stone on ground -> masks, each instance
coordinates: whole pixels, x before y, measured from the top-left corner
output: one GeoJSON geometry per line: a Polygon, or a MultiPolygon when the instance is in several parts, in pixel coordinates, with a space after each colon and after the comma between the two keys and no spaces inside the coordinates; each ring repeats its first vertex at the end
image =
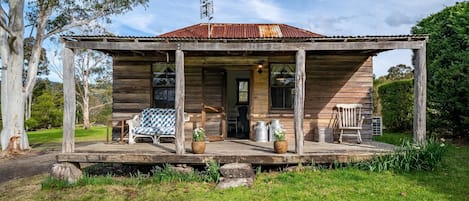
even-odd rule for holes
{"type": "Polygon", "coordinates": [[[64,163],[59,163],[53,164],[51,171],[51,176],[59,179],[64,180],[70,183],[74,183],[78,181],[81,177],[82,175],[82,171],[75,164],[66,162],[62,162],[64,163]]]}
{"type": "Polygon", "coordinates": [[[252,169],[251,164],[245,163],[229,163],[231,164],[227,164],[223,165],[220,169],[220,172],[223,177],[220,180],[216,187],[221,189],[237,187],[242,186],[247,186],[249,187],[253,185],[255,178],[254,170],[252,169]]]}

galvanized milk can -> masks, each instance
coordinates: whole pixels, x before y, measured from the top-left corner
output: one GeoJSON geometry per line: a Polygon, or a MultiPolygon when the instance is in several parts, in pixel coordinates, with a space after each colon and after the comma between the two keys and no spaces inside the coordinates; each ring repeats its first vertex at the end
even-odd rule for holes
{"type": "Polygon", "coordinates": [[[268,128],[265,123],[266,122],[260,121],[259,121],[255,124],[257,125],[253,128],[256,130],[256,142],[267,142],[268,140],[268,128]]]}
{"type": "Polygon", "coordinates": [[[279,120],[278,119],[274,119],[272,120],[271,121],[271,122],[269,126],[269,141],[275,141],[274,132],[275,130],[283,127],[279,120]]]}

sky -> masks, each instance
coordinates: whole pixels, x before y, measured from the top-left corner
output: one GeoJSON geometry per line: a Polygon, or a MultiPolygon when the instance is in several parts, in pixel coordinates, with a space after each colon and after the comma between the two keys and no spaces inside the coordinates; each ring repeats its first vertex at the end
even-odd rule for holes
{"type": "MultiPolygon", "coordinates": [[[[447,7],[455,4],[458,0],[213,0],[214,8],[214,15],[211,22],[218,23],[283,23],[328,36],[339,36],[391,35],[410,34],[410,28],[420,20],[447,7]]],[[[151,0],[146,8],[138,7],[124,15],[113,17],[112,22],[108,27],[111,32],[118,35],[147,36],[153,36],[195,24],[208,22],[200,17],[200,0],[151,0]]],[[[374,59],[374,74],[378,76],[385,75],[389,67],[399,64],[405,64],[411,66],[411,58],[412,52],[408,50],[394,50],[378,54],[374,59]]]]}

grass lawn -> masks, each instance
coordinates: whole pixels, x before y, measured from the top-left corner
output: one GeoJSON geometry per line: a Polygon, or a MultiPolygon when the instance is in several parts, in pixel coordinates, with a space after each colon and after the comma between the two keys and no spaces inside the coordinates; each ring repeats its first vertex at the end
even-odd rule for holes
{"type": "MultiPolygon", "coordinates": [[[[44,181],[45,175],[13,181],[6,184],[0,185],[0,200],[139,200],[269,200],[402,200],[469,200],[469,146],[457,146],[451,145],[442,165],[433,171],[423,172],[399,173],[389,172],[375,173],[353,169],[335,169],[307,170],[295,172],[287,172],[259,173],[253,187],[249,188],[243,187],[225,190],[216,190],[213,183],[185,182],[172,182],[154,183],[144,179],[140,180],[136,177],[128,178],[114,178],[110,184],[101,184],[78,186],[62,189],[41,189],[41,182],[44,181]]],[[[382,137],[384,141],[399,135],[386,134],[382,137]]]]}
{"type": "MultiPolygon", "coordinates": [[[[62,128],[54,128],[52,129],[48,129],[36,131],[29,131],[27,132],[30,145],[33,149],[37,150],[41,150],[55,148],[60,148],[62,141],[62,132],[63,132],[62,128]]],[[[106,141],[106,127],[93,127],[85,131],[82,127],[77,127],[75,131],[75,141],[78,142],[106,141]]]]}

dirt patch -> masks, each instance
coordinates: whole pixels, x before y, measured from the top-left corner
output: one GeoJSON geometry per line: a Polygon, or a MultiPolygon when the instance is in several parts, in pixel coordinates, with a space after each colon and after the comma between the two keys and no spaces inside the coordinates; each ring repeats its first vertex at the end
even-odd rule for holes
{"type": "Polygon", "coordinates": [[[32,176],[48,172],[53,164],[56,160],[56,155],[59,151],[33,151],[26,154],[17,156],[17,157],[10,159],[0,159],[0,184],[10,180],[32,176]]]}

